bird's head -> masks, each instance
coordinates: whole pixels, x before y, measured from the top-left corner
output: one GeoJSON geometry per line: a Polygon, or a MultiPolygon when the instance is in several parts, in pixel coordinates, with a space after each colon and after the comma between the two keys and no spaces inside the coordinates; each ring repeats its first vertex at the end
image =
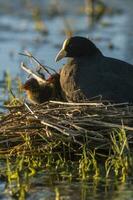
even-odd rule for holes
{"type": "Polygon", "coordinates": [[[65,57],[78,57],[87,56],[91,56],[96,53],[100,53],[100,51],[95,45],[95,44],[88,39],[83,37],[77,36],[73,37],[71,37],[69,38],[64,41],[61,49],[57,55],[55,59],[56,62],[60,60],[65,57]]]}
{"type": "Polygon", "coordinates": [[[37,80],[33,78],[28,79],[22,86],[22,89],[28,91],[34,91],[38,89],[39,88],[39,84],[37,80]]]}

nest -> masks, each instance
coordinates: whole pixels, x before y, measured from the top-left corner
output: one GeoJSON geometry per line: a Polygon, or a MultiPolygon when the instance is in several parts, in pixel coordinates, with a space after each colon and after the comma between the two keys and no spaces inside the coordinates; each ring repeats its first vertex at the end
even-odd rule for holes
{"type": "Polygon", "coordinates": [[[114,104],[98,102],[93,102],[71,103],[65,102],[51,101],[40,105],[29,105],[25,103],[23,105],[15,106],[8,106],[9,112],[3,116],[0,121],[0,151],[4,154],[14,152],[12,153],[20,152],[25,149],[28,153],[32,148],[32,152],[43,151],[48,150],[48,148],[51,148],[50,144],[53,144],[52,148],[57,148],[57,144],[61,144],[68,145],[72,150],[76,152],[84,145],[89,149],[110,150],[112,143],[111,135],[114,131],[117,139],[118,131],[123,130],[125,131],[128,144],[132,147],[133,129],[133,113],[132,115],[133,106],[126,103],[120,104],[114,104]]]}
{"type": "MultiPolygon", "coordinates": [[[[132,112],[133,106],[128,104],[129,103],[113,104],[100,100],[93,102],[94,98],[90,100],[78,103],[73,103],[57,101],[51,101],[38,105],[29,105],[26,103],[22,103],[17,99],[17,106],[15,106],[13,101],[10,106],[6,106],[9,112],[0,116],[0,151],[1,155],[9,154],[14,155],[23,152],[34,155],[33,153],[37,154],[42,152],[46,153],[50,151],[58,153],[65,150],[68,154],[75,153],[81,156],[84,145],[87,150],[100,150],[110,152],[114,149],[119,149],[120,154],[127,148],[132,145],[133,117],[132,112]],[[115,148],[111,147],[115,144],[115,148]]],[[[21,63],[21,68],[30,76],[31,76],[39,82],[46,83],[46,77],[51,76],[58,73],[53,68],[42,65],[31,53],[28,52],[20,54],[31,60],[32,66],[28,67],[25,63],[21,63]]],[[[16,98],[13,93],[14,100],[16,104],[16,98]]]]}

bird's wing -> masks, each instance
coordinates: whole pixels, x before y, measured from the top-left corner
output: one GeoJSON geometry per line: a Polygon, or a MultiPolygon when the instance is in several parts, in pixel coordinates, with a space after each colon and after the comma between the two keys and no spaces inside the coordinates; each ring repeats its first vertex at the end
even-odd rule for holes
{"type": "Polygon", "coordinates": [[[72,96],[73,93],[74,95],[74,91],[78,91],[78,90],[84,94],[88,98],[99,95],[103,95],[105,98],[108,97],[115,100],[115,98],[119,100],[123,99],[123,98],[127,97],[127,99],[131,98],[133,101],[133,93],[131,96],[131,92],[133,88],[133,69],[132,65],[129,64],[112,58],[108,58],[103,56],[104,57],[98,57],[90,59],[86,58],[82,59],[80,58],[71,60],[71,62],[70,62],[64,66],[61,72],[61,86],[64,91],[68,96],[72,96]]]}

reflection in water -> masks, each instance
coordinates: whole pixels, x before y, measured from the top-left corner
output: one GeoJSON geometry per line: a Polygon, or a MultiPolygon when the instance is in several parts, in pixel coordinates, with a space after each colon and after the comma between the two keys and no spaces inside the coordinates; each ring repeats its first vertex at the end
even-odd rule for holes
{"type": "MultiPolygon", "coordinates": [[[[30,155],[32,156],[24,155],[23,151],[21,156],[16,156],[12,159],[7,157],[5,162],[1,159],[0,166],[1,171],[0,176],[0,199],[2,200],[7,199],[11,199],[11,197],[14,199],[24,199],[33,200],[31,199],[39,200],[43,199],[50,200],[56,200],[65,199],[74,200],[72,199],[79,200],[102,200],[100,199],[107,200],[124,200],[126,196],[127,200],[131,200],[133,195],[133,191],[132,178],[130,177],[126,183],[122,183],[118,178],[113,178],[111,179],[98,176],[93,176],[93,177],[89,174],[90,178],[85,181],[82,181],[76,178],[72,177],[73,170],[70,171],[72,174],[67,173],[66,167],[60,171],[59,167],[50,166],[50,162],[54,162],[49,158],[47,163],[43,161],[42,157],[44,157],[45,153],[40,157],[35,154],[36,156],[30,155]]],[[[61,168],[64,166],[61,163],[61,168]]]]}
{"type": "MultiPolygon", "coordinates": [[[[102,200],[100,199],[107,200],[126,200],[124,199],[132,200],[133,194],[132,180],[125,184],[115,180],[108,180],[110,179],[103,180],[99,178],[99,179],[87,181],[86,182],[72,181],[73,182],[60,180],[59,179],[56,175],[57,174],[50,174],[45,171],[45,172],[40,171],[42,172],[37,173],[37,175],[32,177],[28,177],[25,173],[24,179],[20,182],[16,181],[21,185],[16,186],[20,189],[16,191],[18,192],[14,194],[12,188],[11,190],[11,185],[8,185],[8,188],[1,180],[0,187],[0,193],[1,191],[0,200],[9,199],[11,198],[8,196],[12,196],[13,198],[20,197],[20,199],[24,199],[33,200],[31,199],[40,200],[38,199],[55,200],[65,199],[74,200],[72,199],[79,200],[102,200]],[[7,188],[5,193],[3,189],[7,188]]],[[[13,182],[14,188],[14,192],[15,190],[15,186],[13,182]]]]}

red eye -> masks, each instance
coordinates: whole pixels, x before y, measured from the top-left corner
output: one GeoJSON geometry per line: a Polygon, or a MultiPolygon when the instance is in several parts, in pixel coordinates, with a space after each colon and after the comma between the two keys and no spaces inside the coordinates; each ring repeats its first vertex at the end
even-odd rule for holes
{"type": "Polygon", "coordinates": [[[53,76],[51,76],[46,80],[49,82],[53,82],[54,79],[53,76]]]}

